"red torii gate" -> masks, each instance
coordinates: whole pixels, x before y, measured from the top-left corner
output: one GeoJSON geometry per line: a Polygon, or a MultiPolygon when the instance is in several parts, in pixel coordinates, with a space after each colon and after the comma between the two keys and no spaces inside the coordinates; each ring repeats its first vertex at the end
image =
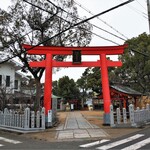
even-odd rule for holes
{"type": "Polygon", "coordinates": [[[127,45],[115,46],[111,46],[91,47],[69,47],[49,46],[32,46],[24,44],[23,47],[28,50],[27,53],[31,55],[33,54],[36,55],[46,55],[46,59],[42,61],[38,62],[30,62],[30,67],[44,67],[45,69],[45,76],[44,95],[44,106],[46,111],[46,115],[48,115],[48,111],[52,109],[52,96],[51,98],[52,92],[52,67],[101,67],[102,81],[102,86],[104,105],[104,124],[109,124],[110,122],[110,106],[111,102],[110,97],[109,83],[108,74],[108,67],[122,66],[122,62],[120,61],[114,61],[108,60],[106,59],[106,55],[115,55],[122,54],[127,46],[127,45]],[[98,55],[100,56],[100,60],[95,61],[91,62],[83,62],[75,64],[71,62],[59,62],[55,60],[53,60],[53,55],[72,55],[74,50],[80,50],[82,55],[98,55]]]}

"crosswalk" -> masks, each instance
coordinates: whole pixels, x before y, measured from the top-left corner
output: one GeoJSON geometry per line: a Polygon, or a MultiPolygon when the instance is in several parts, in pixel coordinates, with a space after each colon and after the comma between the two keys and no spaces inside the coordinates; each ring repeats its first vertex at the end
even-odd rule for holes
{"type": "Polygon", "coordinates": [[[15,144],[19,144],[23,142],[20,141],[11,139],[3,137],[0,137],[0,148],[1,147],[6,145],[2,144],[1,143],[6,143],[15,144]]]}
{"type": "Polygon", "coordinates": [[[122,139],[112,142],[110,140],[106,139],[85,144],[78,146],[81,148],[92,148],[93,146],[93,149],[102,150],[114,149],[127,150],[136,150],[141,148],[147,145],[148,144],[150,144],[150,137],[146,137],[144,138],[145,135],[143,134],[135,134],[135,135],[122,139]],[[130,143],[131,141],[132,143],[132,144],[130,143]],[[136,140],[139,139],[138,141],[136,140]],[[132,142],[135,141],[134,143],[132,142]],[[120,145],[120,149],[119,147],[120,145]]]}

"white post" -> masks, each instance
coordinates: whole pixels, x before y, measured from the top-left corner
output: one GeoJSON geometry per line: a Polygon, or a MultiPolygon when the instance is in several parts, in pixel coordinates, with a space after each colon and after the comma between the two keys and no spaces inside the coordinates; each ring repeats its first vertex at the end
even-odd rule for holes
{"type": "Polygon", "coordinates": [[[43,106],[41,113],[41,118],[42,120],[41,119],[42,124],[42,128],[45,129],[45,108],[43,106]]]}
{"type": "Polygon", "coordinates": [[[33,111],[31,111],[31,128],[34,128],[35,126],[35,112],[33,111]]]}
{"type": "Polygon", "coordinates": [[[149,122],[150,120],[150,105],[148,104],[146,105],[147,117],[147,122],[149,122]]]}
{"type": "Polygon", "coordinates": [[[123,123],[127,124],[127,119],[126,108],[123,108],[123,123]]]}
{"type": "Polygon", "coordinates": [[[136,124],[135,125],[134,114],[134,107],[131,103],[129,106],[129,113],[131,126],[135,126],[136,124]]]}
{"type": "Polygon", "coordinates": [[[115,126],[114,120],[114,116],[113,105],[110,105],[110,126],[113,127],[115,126]]]}
{"type": "Polygon", "coordinates": [[[36,118],[36,127],[39,128],[40,128],[40,111],[37,111],[36,118]]]}
{"type": "Polygon", "coordinates": [[[120,108],[117,108],[117,124],[120,124],[121,122],[121,117],[120,108]]]}
{"type": "Polygon", "coordinates": [[[28,108],[26,108],[24,114],[25,115],[24,120],[25,118],[24,124],[24,128],[27,128],[27,130],[30,126],[30,109],[28,108]]]}

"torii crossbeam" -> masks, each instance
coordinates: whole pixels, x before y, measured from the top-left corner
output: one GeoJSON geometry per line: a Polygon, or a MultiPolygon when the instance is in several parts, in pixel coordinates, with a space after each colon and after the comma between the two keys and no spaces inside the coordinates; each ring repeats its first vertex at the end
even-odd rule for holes
{"type": "Polygon", "coordinates": [[[23,46],[27,51],[28,54],[33,55],[31,54],[38,55],[45,55],[46,59],[42,61],[38,62],[30,62],[30,67],[41,67],[45,68],[45,76],[44,95],[44,106],[46,110],[46,116],[48,113],[48,111],[52,109],[52,96],[51,98],[52,90],[52,67],[101,67],[102,86],[104,105],[104,124],[109,124],[110,122],[110,105],[111,103],[109,86],[108,71],[108,67],[122,66],[122,62],[118,61],[113,61],[107,60],[106,55],[116,55],[123,54],[124,50],[127,46],[127,45],[115,46],[111,46],[83,47],[69,47],[49,46],[32,46],[24,44],[23,46]],[[55,60],[53,60],[53,56],[56,55],[72,55],[74,50],[80,50],[82,55],[98,55],[100,56],[100,60],[95,61],[91,62],[83,62],[75,64],[71,62],[59,62],[55,60]]]}

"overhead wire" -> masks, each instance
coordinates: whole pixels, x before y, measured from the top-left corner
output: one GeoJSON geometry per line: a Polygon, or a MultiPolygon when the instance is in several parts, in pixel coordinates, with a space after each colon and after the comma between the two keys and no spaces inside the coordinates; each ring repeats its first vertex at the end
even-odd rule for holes
{"type": "MultiPolygon", "coordinates": [[[[63,9],[62,8],[57,6],[52,2],[50,0],[46,0],[52,4],[56,7],[67,13],[69,13],[63,9]]],[[[89,11],[80,4],[79,5],[76,1],[75,3],[77,4],[85,10],[88,11],[91,15],[92,13],[93,12],[89,11]]],[[[135,50],[131,50],[135,52],[136,52],[145,56],[147,56],[147,55],[141,52],[135,50]]],[[[106,40],[118,45],[119,45],[119,44],[111,40],[107,39],[106,40]]],[[[103,37],[95,33],[91,32],[94,34],[96,34],[96,36],[97,36],[104,39],[103,37]]],[[[97,28],[100,28],[98,27],[93,24],[91,24],[97,28]]],[[[96,18],[101,19],[99,17],[96,18]]],[[[120,33],[122,35],[125,37],[124,35],[120,33]]],[[[81,20],[82,19],[78,18],[79,19],[81,20]]],[[[119,31],[115,30],[116,31],[118,32],[119,31]]],[[[128,39],[127,36],[126,38],[128,39]]],[[[102,28],[101,30],[103,30],[102,28]]],[[[123,40],[125,40],[124,38],[123,40]]],[[[107,32],[107,31],[106,30],[106,32],[107,32]]]]}
{"type": "MultiPolygon", "coordinates": [[[[55,15],[59,12],[58,11],[57,9],[56,13],[54,13],[51,17],[46,20],[45,19],[45,23],[44,21],[43,24],[47,23],[47,22],[55,16],[57,16],[55,15]]],[[[30,30],[30,31],[21,36],[19,39],[21,39],[28,35],[32,32],[34,31],[32,30],[30,30]]],[[[14,44],[16,42],[11,41],[13,42],[9,43],[10,44],[14,44]]],[[[12,30],[11,28],[8,24],[8,26],[13,32],[13,28],[12,30]]],[[[23,7],[22,7],[23,9],[25,8],[23,7]]],[[[25,11],[25,10],[24,9],[24,11],[25,11]]]]}
{"type": "MultiPolygon", "coordinates": [[[[89,20],[93,20],[92,19],[104,14],[109,12],[113,10],[123,6],[134,1],[135,0],[129,0],[127,1],[122,3],[111,8],[104,11],[93,16],[83,20],[74,24],[60,32],[51,37],[47,39],[42,41],[43,42],[40,42],[37,44],[28,49],[24,52],[21,53],[26,53],[26,51],[28,51],[46,42],[58,36],[72,28],[77,26],[85,22],[88,22],[89,20]]],[[[0,62],[0,64],[8,61],[13,58],[17,57],[18,55],[19,54],[12,56],[14,57],[8,58],[2,62],[0,62]]],[[[26,0],[22,0],[24,1],[26,0]]]]}
{"type": "MultiPolygon", "coordinates": [[[[89,31],[90,32],[95,35],[103,39],[111,42],[117,45],[119,45],[119,44],[113,41],[106,38],[106,39],[103,37],[93,32],[89,31]]],[[[56,5],[51,1],[50,0],[46,0],[57,8],[67,13],[68,15],[69,13],[67,11],[56,5]]],[[[80,4],[78,3],[74,0],[75,3],[82,8],[91,14],[94,15],[93,13],[84,7],[80,4]]],[[[130,52],[131,51],[138,53],[144,56],[148,56],[148,55],[138,51],[132,49],[132,50],[130,48],[130,52]]],[[[105,30],[105,32],[109,32],[107,31],[106,30],[99,27],[93,24],[92,23],[93,26],[100,29],[101,30],[105,30]]],[[[128,38],[115,29],[113,29],[117,32],[121,34],[120,35],[124,36],[128,41],[128,38]]],[[[118,37],[121,39],[125,41],[125,39],[118,37]]],[[[78,17],[76,18],[81,20],[81,18],[78,17]]],[[[98,16],[97,18],[101,20],[98,16]]],[[[109,24],[107,25],[111,27],[109,24]]],[[[109,33],[112,34],[114,33],[109,33]]],[[[114,36],[116,36],[115,34],[114,36]]]]}
{"type": "Polygon", "coordinates": [[[148,10],[137,0],[136,0],[139,5],[146,10],[148,10]]]}
{"type": "MultiPolygon", "coordinates": [[[[112,26],[102,19],[98,17],[96,18],[112,29],[116,32],[118,33],[126,39],[128,39],[125,35],[120,32],[112,26]]],[[[87,12],[92,15],[94,15],[94,13],[93,13],[84,6],[80,4],[80,3],[75,0],[73,1],[81,8],[87,12]]]]}
{"type": "MultiPolygon", "coordinates": [[[[111,40],[103,37],[93,32],[89,31],[89,32],[98,37],[104,40],[108,41],[117,45],[120,45],[118,43],[111,40]]],[[[94,26],[112,35],[121,39],[125,41],[126,40],[116,35],[105,30],[101,28],[96,26],[97,25],[91,24],[94,26]]],[[[36,5],[29,2],[30,1],[22,0],[24,1],[31,5],[40,9],[47,12],[48,13],[52,13],[48,11],[44,9],[43,9],[40,7],[36,5]]],[[[60,9],[69,14],[69,13],[60,7],[56,6],[55,4],[48,0],[46,0],[57,8],[57,10],[60,9]]],[[[66,21],[66,22],[71,24],[71,22],[66,20],[66,19],[63,18],[59,16],[56,16],[65,21],[66,21]]],[[[30,31],[21,37],[22,38],[31,33],[33,30],[30,31]]],[[[48,18],[43,24],[48,21],[50,20],[48,18]]],[[[54,14],[53,15],[52,17],[56,15],[58,11],[54,14]]],[[[77,18],[80,19],[81,21],[81,18],[77,18]]],[[[51,17],[50,18],[51,20],[51,17]]]]}
{"type": "MultiPolygon", "coordinates": [[[[124,41],[126,40],[108,31],[97,26],[93,24],[90,25],[92,25],[98,29],[99,29],[109,34],[111,34],[111,35],[116,37],[124,41]]],[[[73,15],[71,14],[65,10],[60,7],[55,5],[54,3],[49,0],[47,0],[47,1],[56,7],[56,8],[61,10],[70,15],[73,15]]],[[[108,39],[108,40],[106,39],[108,38],[104,38],[101,36],[99,36],[95,33],[90,31],[90,33],[94,34],[94,35],[99,37],[110,42],[115,43],[115,44],[117,43],[113,41],[108,39]]],[[[70,24],[73,24],[71,22],[57,15],[57,17],[58,17],[64,21],[70,24]]],[[[50,12],[38,6],[37,9],[38,8],[48,13],[50,12]]],[[[26,0],[22,0],[24,1],[31,5],[33,3],[31,3],[26,0]]],[[[77,19],[82,20],[81,18],[77,17],[76,16],[77,19]]],[[[37,5],[34,4],[33,6],[36,7],[37,5]]]]}
{"type": "MultiPolygon", "coordinates": [[[[127,39],[121,37],[106,30],[100,27],[99,27],[92,23],[90,23],[92,26],[107,33],[120,39],[124,41],[127,39]]],[[[57,8],[61,10],[70,15],[73,15],[71,14],[65,10],[60,7],[55,5],[54,3],[49,0],[46,0],[57,8]]],[[[76,17],[77,19],[82,20],[84,20],[78,17],[76,17]]],[[[92,15],[94,15],[93,13],[92,15]]],[[[91,33],[93,33],[92,31],[91,33]]],[[[114,42],[113,41],[113,43],[114,43],[114,42]]]]}
{"type": "MultiPolygon", "coordinates": [[[[107,10],[103,12],[93,16],[81,21],[80,22],[73,25],[73,27],[85,22],[86,22],[94,18],[104,14],[112,10],[127,4],[135,0],[129,0],[125,2],[118,5],[107,10]]],[[[25,1],[26,3],[26,0],[22,0],[25,1]]],[[[52,2],[51,1],[51,3],[52,3],[52,2]]],[[[31,4],[32,6],[32,3],[31,4]]],[[[39,7],[38,6],[38,8],[39,8],[39,7]]],[[[59,7],[58,6],[58,8],[59,8],[59,7]]],[[[72,29],[72,26],[71,27],[72,29]]],[[[69,30],[69,29],[68,28],[68,30],[69,30]]]]}
{"type": "MultiPolygon", "coordinates": [[[[148,15],[144,12],[143,12],[140,10],[130,5],[126,6],[129,8],[133,11],[140,15],[146,19],[148,19],[148,15]]],[[[119,1],[123,2],[123,0],[121,0],[119,1]]],[[[138,0],[136,0],[136,1],[137,1],[138,0]]]]}

